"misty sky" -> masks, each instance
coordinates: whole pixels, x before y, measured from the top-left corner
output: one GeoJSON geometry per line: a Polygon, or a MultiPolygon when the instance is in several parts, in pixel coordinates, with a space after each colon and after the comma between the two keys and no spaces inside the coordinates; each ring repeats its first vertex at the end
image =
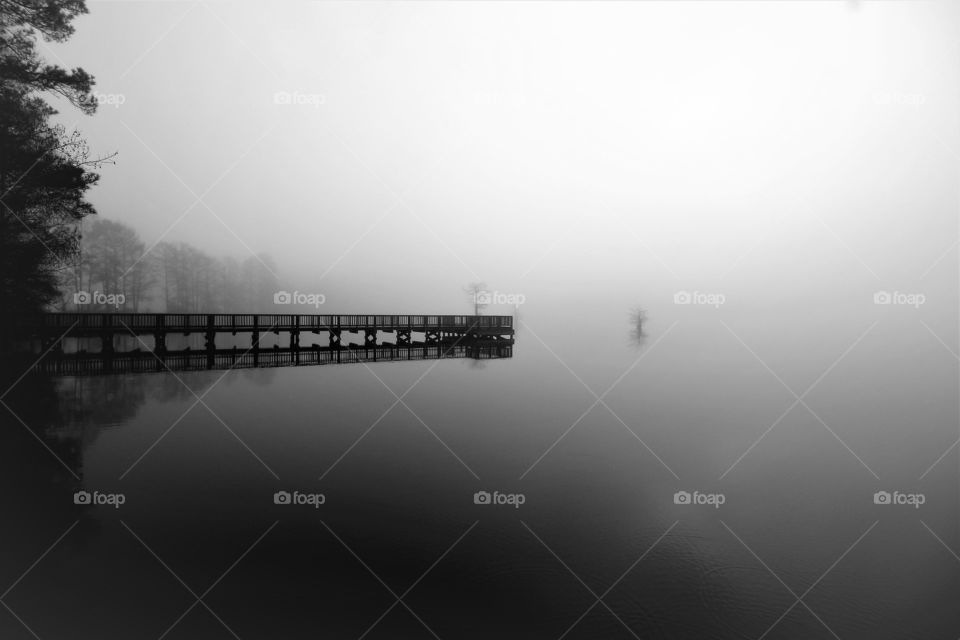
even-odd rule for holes
{"type": "Polygon", "coordinates": [[[99,93],[123,95],[123,105],[104,104],[92,119],[65,107],[60,121],[80,127],[97,153],[120,152],[116,166],[107,166],[91,198],[103,217],[131,223],[148,243],[185,240],[217,255],[273,254],[289,286],[328,293],[329,312],[381,309],[384,298],[406,311],[460,311],[435,299],[460,301],[459,287],[477,278],[497,290],[526,293],[530,304],[580,291],[585,298],[621,295],[650,302],[680,288],[777,298],[847,295],[835,282],[864,289],[942,291],[955,307],[958,192],[958,29],[960,8],[951,2],[510,3],[264,3],[94,2],[69,44],[46,46],[47,57],[94,73],[99,93]],[[299,93],[305,104],[276,104],[276,92],[299,93]]]}

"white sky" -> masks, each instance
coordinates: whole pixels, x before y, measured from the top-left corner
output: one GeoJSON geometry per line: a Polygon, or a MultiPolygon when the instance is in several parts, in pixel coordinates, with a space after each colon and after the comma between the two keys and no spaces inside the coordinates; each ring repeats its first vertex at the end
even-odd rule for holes
{"type": "MultiPolygon", "coordinates": [[[[359,286],[369,295],[424,300],[437,290],[456,297],[463,283],[479,278],[500,291],[553,292],[579,286],[705,289],[720,286],[753,290],[774,281],[794,290],[829,286],[840,269],[878,288],[911,287],[957,237],[960,10],[955,3],[940,2],[414,3],[264,3],[94,2],[70,43],[49,48],[69,66],[82,66],[97,77],[99,93],[124,95],[124,104],[83,119],[64,108],[64,123],[78,123],[96,151],[121,153],[91,197],[104,217],[131,222],[150,245],[159,238],[189,241],[217,255],[269,251],[302,288],[328,292],[359,286]],[[277,91],[322,95],[322,106],[274,104],[277,91]],[[191,190],[206,202],[175,223],[194,200],[191,190]]],[[[924,279],[939,278],[956,288],[956,252],[924,279]]]]}

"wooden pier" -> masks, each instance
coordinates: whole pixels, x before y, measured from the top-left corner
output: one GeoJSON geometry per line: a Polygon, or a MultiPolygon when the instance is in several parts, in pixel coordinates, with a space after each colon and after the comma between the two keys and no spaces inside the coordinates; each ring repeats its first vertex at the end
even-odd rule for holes
{"type": "Polygon", "coordinates": [[[260,350],[261,335],[268,333],[279,335],[285,333],[289,335],[289,350],[299,350],[301,333],[326,334],[328,347],[339,347],[344,333],[363,334],[363,346],[372,347],[380,345],[384,337],[392,337],[396,346],[414,344],[413,334],[421,334],[423,344],[438,344],[450,338],[467,343],[473,341],[494,341],[504,345],[513,344],[514,330],[512,316],[432,315],[315,315],[291,314],[60,313],[42,313],[16,316],[6,319],[3,330],[7,337],[39,341],[41,348],[62,351],[64,338],[100,338],[102,354],[115,354],[114,341],[115,336],[152,336],[154,352],[165,353],[168,335],[203,335],[205,352],[217,352],[216,337],[222,334],[247,334],[251,336],[250,349],[260,350]]]}

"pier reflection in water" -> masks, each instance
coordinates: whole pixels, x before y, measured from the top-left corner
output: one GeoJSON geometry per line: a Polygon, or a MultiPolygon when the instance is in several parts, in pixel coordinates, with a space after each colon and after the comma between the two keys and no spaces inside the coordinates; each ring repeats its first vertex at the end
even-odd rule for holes
{"type": "Polygon", "coordinates": [[[315,346],[306,348],[283,347],[251,349],[243,348],[155,352],[144,350],[116,353],[92,353],[84,352],[51,354],[43,358],[33,366],[33,372],[54,375],[97,375],[115,373],[140,373],[174,371],[218,370],[350,364],[379,362],[466,358],[477,360],[512,358],[513,345],[499,341],[446,339],[438,342],[391,345],[343,345],[332,347],[315,346]]]}

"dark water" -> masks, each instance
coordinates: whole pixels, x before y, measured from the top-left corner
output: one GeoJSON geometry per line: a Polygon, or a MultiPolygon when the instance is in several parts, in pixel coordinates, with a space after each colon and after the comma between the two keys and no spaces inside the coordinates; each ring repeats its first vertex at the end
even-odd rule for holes
{"type": "Polygon", "coordinates": [[[955,638],[960,635],[957,447],[940,457],[958,439],[957,360],[927,329],[955,345],[955,331],[929,312],[867,308],[827,318],[667,307],[650,309],[642,338],[634,335],[626,308],[615,308],[587,326],[580,315],[525,311],[512,358],[492,361],[455,360],[70,378],[23,377],[3,399],[23,422],[3,411],[3,516],[0,576],[2,638],[361,638],[955,638]],[[122,506],[73,504],[77,490],[124,495],[122,506]],[[922,494],[922,506],[874,504],[876,491],[922,494]],[[477,491],[522,494],[523,505],[474,504],[477,491]],[[676,491],[722,494],[722,505],[674,504],[676,491]],[[277,491],[323,494],[324,504],[274,504],[277,491]]]}

